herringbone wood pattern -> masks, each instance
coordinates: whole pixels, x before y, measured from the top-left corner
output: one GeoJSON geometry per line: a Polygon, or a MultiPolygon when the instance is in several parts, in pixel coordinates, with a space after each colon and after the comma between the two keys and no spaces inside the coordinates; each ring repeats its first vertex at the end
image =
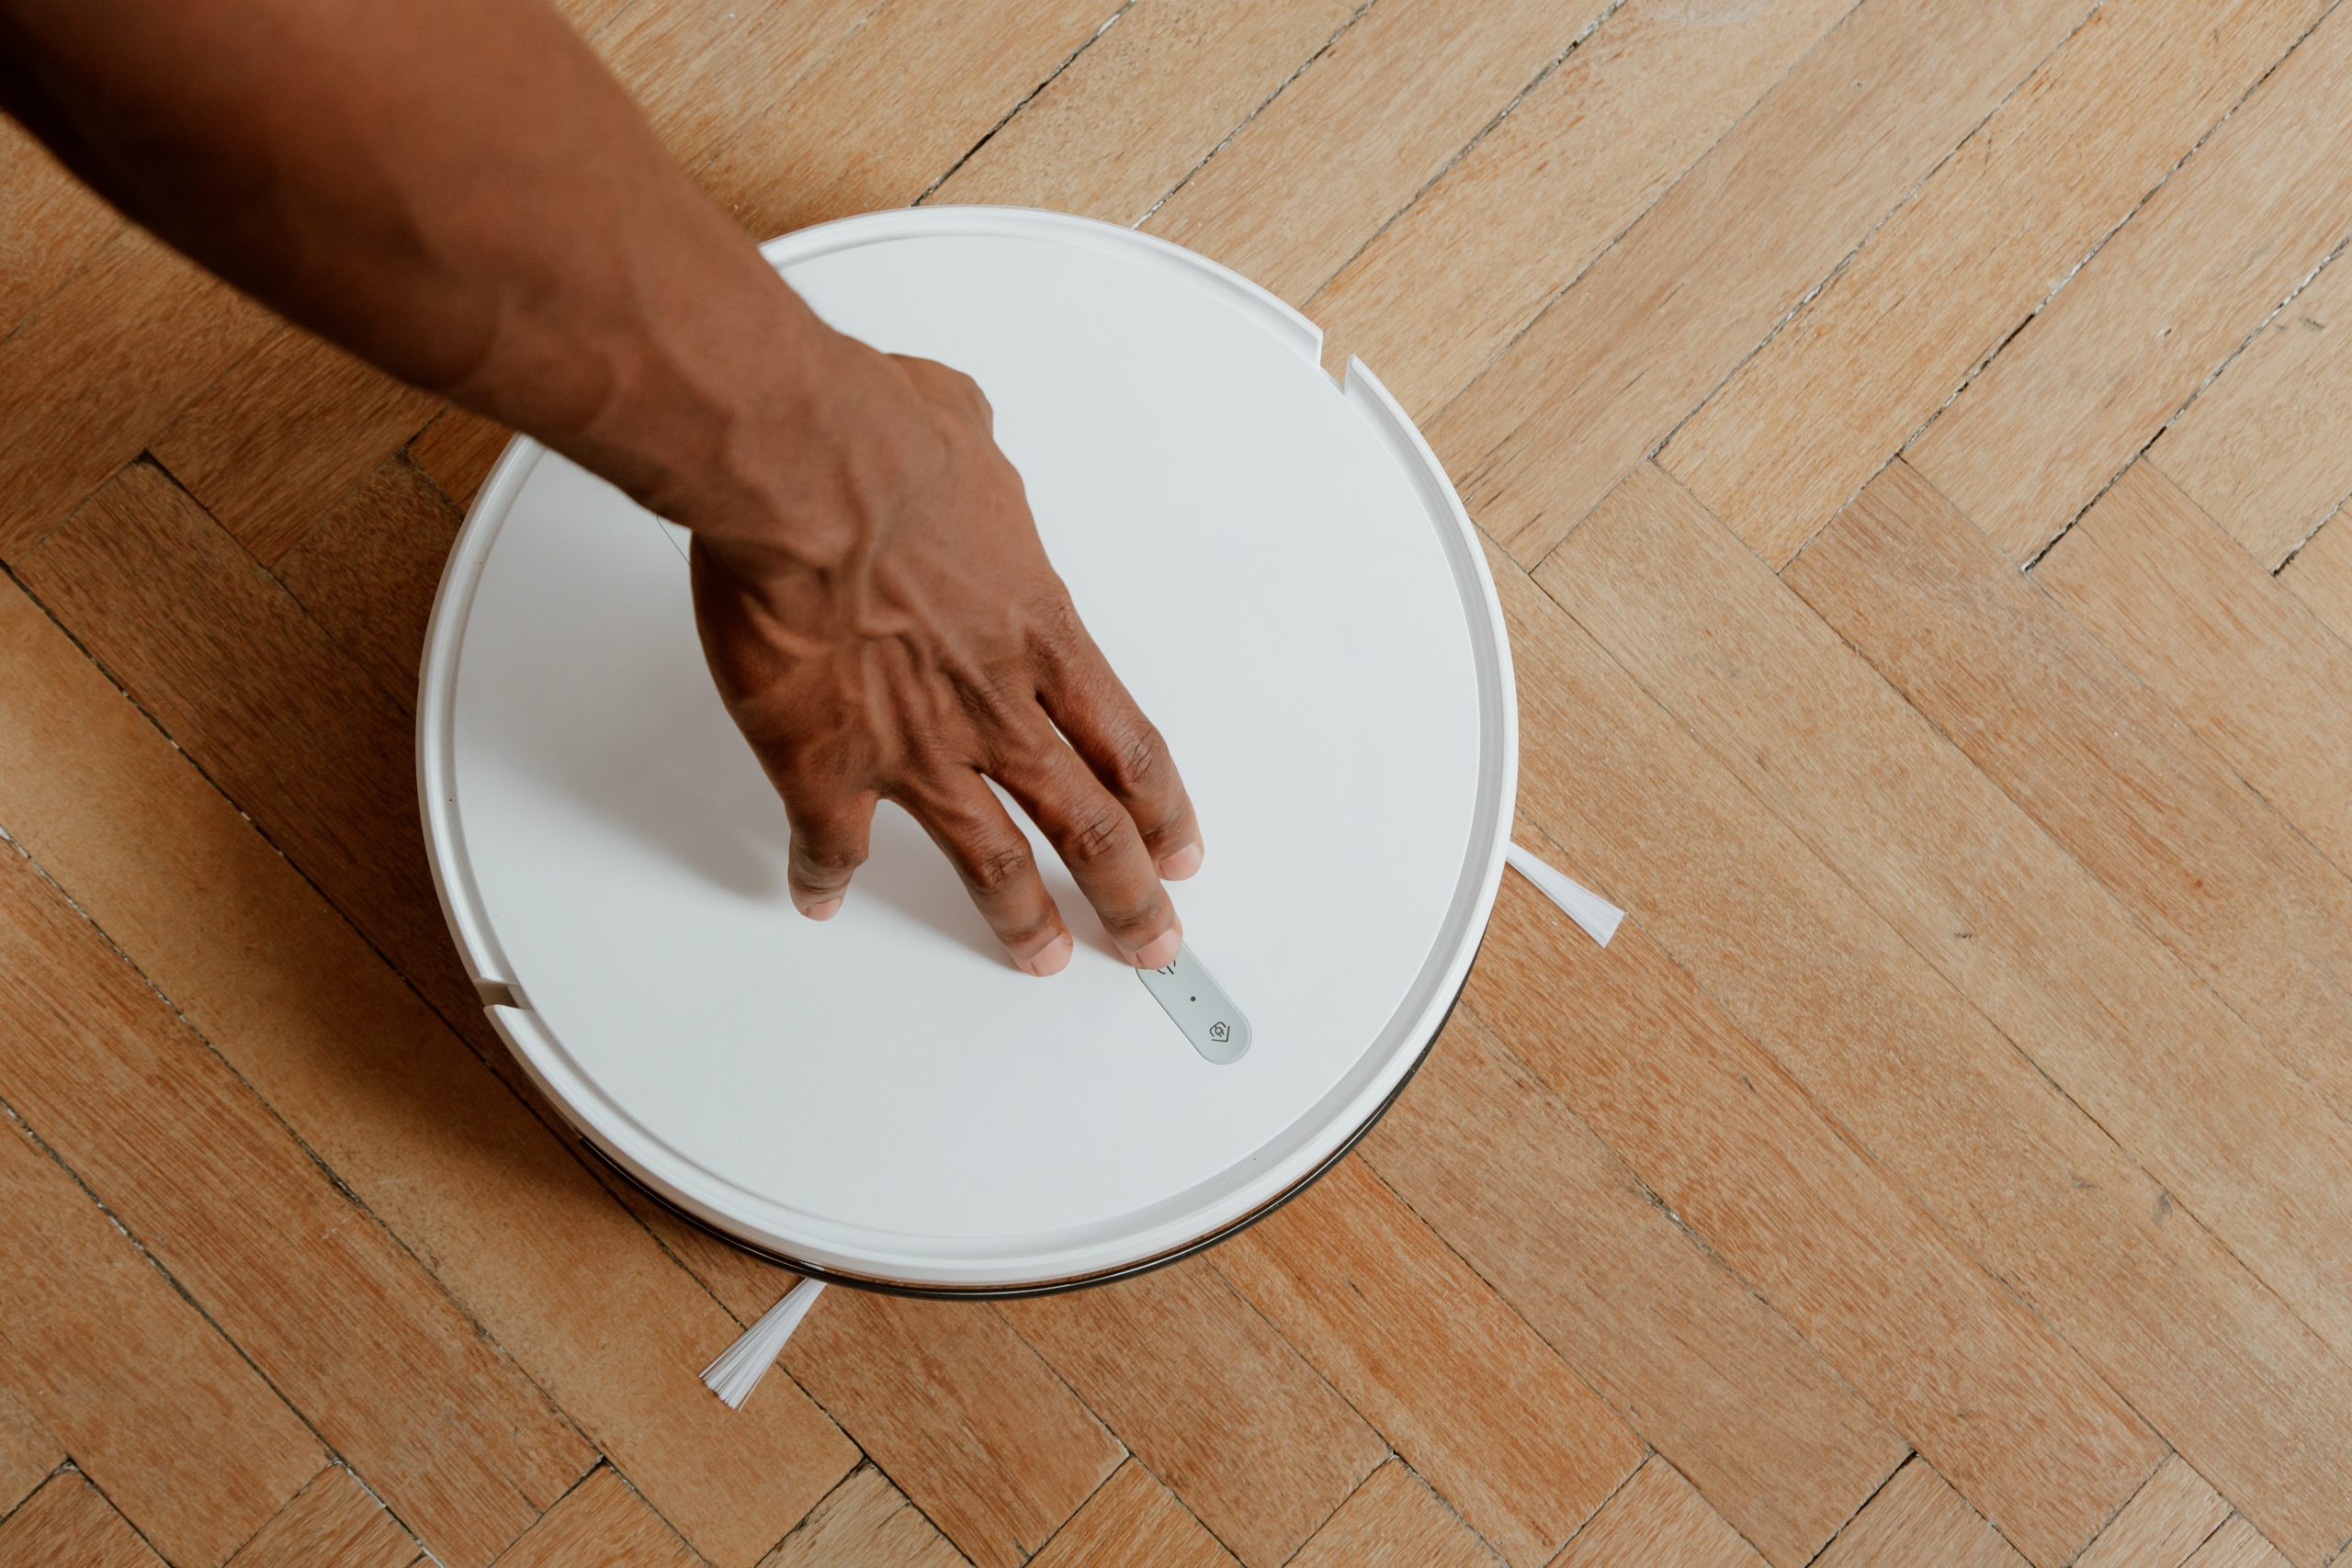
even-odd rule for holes
{"type": "Polygon", "coordinates": [[[1525,754],[1518,835],[1631,910],[1605,953],[1511,882],[1458,1016],[1391,1117],[1306,1198],[1208,1257],[1107,1290],[998,1309],[829,1294],[744,1412],[724,1412],[692,1374],[790,1282],[615,1188],[503,1060],[447,948],[410,806],[412,679],[440,560],[503,434],[281,326],[117,220],[13,130],[0,148],[0,1564],[1042,1564],[1977,1565],[2318,1568],[2352,1539],[2352,7],[2326,0],[572,0],[566,12],[644,101],[670,147],[753,233],[915,200],[1032,202],[1139,225],[1238,266],[1308,310],[1408,401],[1485,528],[1518,652],[1525,754]]]}

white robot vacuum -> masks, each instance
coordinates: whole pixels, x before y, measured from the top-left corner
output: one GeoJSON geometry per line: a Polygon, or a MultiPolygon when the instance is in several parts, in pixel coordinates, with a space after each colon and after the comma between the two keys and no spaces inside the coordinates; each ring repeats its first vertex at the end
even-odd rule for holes
{"type": "MultiPolygon", "coordinates": [[[[787,897],[786,815],[707,676],[690,605],[684,535],[565,459],[517,439],[489,479],[455,547],[431,622],[419,707],[422,811],[446,916],[491,1017],[525,1067],[598,1154],[693,1222],[819,1280],[933,1295],[1014,1296],[1103,1281],[1202,1248],[1297,1193],[1371,1126],[1421,1060],[1464,983],[1509,850],[1516,762],[1514,694],[1505,628],[1476,536],[1442,470],[1408,418],[1360,363],[1337,382],[1319,365],[1320,331],[1272,295],[1198,255],[1129,230],[1060,215],[989,207],[876,212],[796,232],[764,247],[767,257],[827,321],[881,348],[933,357],[975,376],[994,404],[999,442],[1023,475],[1046,547],[1099,644],[1170,744],[1197,807],[1208,855],[1198,876],[1171,887],[1189,946],[1168,972],[1139,972],[1116,956],[1046,843],[1036,856],[1080,944],[1065,971],[1042,981],[1014,970],[922,829],[887,803],[841,915],[811,923],[787,897]]],[[[777,1344],[807,1296],[769,1326],[777,1344]]]]}

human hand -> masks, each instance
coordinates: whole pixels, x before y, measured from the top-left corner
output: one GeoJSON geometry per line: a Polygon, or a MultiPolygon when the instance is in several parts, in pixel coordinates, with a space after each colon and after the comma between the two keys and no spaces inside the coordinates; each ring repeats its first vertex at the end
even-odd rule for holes
{"type": "Polygon", "coordinates": [[[930,360],[885,355],[833,334],[818,412],[788,439],[796,478],[765,529],[698,530],[692,555],[694,599],[707,660],[725,703],[784,800],[791,829],[788,881],[797,908],[817,920],[835,914],[865,852],[875,803],[890,798],[914,815],[955,865],[979,910],[1019,968],[1043,977],[1068,964],[1074,942],[1042,880],[1027,842],[985,780],[998,782],[1053,844],[1123,955],[1144,968],[1173,961],[1182,931],[1161,880],[1189,877],[1203,859],[1195,815],[1165,744],[1111,670],[1044,553],[1019,476],[993,441],[990,405],[969,377],[930,360]]]}

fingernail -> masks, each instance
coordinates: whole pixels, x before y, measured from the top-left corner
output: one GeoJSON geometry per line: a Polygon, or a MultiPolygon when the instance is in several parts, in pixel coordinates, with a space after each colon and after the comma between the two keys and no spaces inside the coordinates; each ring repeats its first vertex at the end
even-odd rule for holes
{"type": "Polygon", "coordinates": [[[820,921],[830,920],[837,914],[842,905],[842,897],[835,897],[806,907],[802,912],[810,919],[820,921]]]}
{"type": "Polygon", "coordinates": [[[1073,953],[1073,941],[1069,933],[1063,932],[1027,960],[1015,960],[1017,966],[1033,976],[1045,977],[1057,974],[1066,967],[1073,953]]]}
{"type": "Polygon", "coordinates": [[[1182,941],[1181,930],[1171,929],[1135,953],[1131,961],[1139,968],[1159,968],[1172,963],[1182,950],[1182,941]]]}
{"type": "Polygon", "coordinates": [[[1204,852],[1199,842],[1195,841],[1183,847],[1159,862],[1157,870],[1164,880],[1184,880],[1193,875],[1203,863],[1204,852]]]}

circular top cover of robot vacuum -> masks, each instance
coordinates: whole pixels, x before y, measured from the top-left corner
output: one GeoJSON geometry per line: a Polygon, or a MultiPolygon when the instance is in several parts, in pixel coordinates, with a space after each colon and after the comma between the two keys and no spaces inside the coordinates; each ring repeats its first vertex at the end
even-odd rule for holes
{"type": "Polygon", "coordinates": [[[1338,382],[1319,367],[1320,333],[1272,295],[1191,253],[1124,229],[1050,213],[951,207],[871,214],[799,231],[766,246],[767,257],[829,322],[881,348],[933,357],[974,375],[995,406],[997,438],[1023,476],[1044,542],[1096,640],[1170,746],[1197,808],[1207,855],[1197,876],[1170,887],[1189,943],[1171,973],[1141,974],[1118,958],[1048,845],[1031,838],[1079,946],[1063,973],[1041,981],[1014,970],[920,827],[886,802],[842,913],[826,924],[798,917],[786,893],[786,817],[706,674],[690,607],[684,535],[562,457],[518,439],[488,480],[453,554],[429,637],[419,713],[421,784],[430,849],[451,928],[503,1036],[587,1139],[664,1199],[730,1235],[831,1276],[934,1291],[1018,1290],[1103,1277],[1179,1252],[1249,1219],[1315,1175],[1378,1114],[1425,1052],[1459,990],[1494,897],[1510,819],[1516,739],[1508,648],[1490,579],[1457,498],[1411,423],[1360,365],[1338,382]]]}

